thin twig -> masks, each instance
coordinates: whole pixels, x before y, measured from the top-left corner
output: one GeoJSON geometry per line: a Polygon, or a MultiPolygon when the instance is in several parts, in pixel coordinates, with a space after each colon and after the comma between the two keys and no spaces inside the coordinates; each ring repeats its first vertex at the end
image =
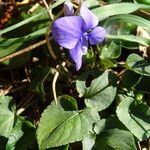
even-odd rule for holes
{"type": "Polygon", "coordinates": [[[138,142],[138,146],[139,150],[142,150],[139,140],[138,142]]]}
{"type": "Polygon", "coordinates": [[[30,106],[32,106],[30,105],[34,102],[31,101],[35,95],[30,93],[22,100],[22,101],[17,107],[21,106],[22,104],[22,107],[17,110],[16,114],[19,115],[23,112],[30,106]]]}
{"type": "Polygon", "coordinates": [[[83,3],[83,0],[80,0],[79,3],[78,7],[75,13],[76,16],[80,11],[81,7],[83,3]]]}
{"type": "Polygon", "coordinates": [[[14,53],[0,59],[0,63],[11,59],[15,57],[23,54],[33,50],[34,49],[45,44],[46,44],[46,40],[47,39],[43,40],[30,46],[23,49],[14,53]]]}
{"type": "Polygon", "coordinates": [[[18,87],[13,88],[15,89],[10,89],[9,93],[13,93],[18,91],[28,86],[26,85],[22,85],[18,87]]]}
{"type": "Polygon", "coordinates": [[[37,3],[35,5],[28,10],[28,14],[29,14],[35,11],[40,5],[41,4],[37,3]]]}
{"type": "MultiPolygon", "coordinates": [[[[51,9],[49,9],[49,7],[46,1],[47,0],[42,0],[44,5],[46,8],[48,12],[50,19],[53,20],[54,19],[52,13],[51,9]]],[[[50,6],[51,6],[51,5],[50,4],[50,6]]]]}
{"type": "Polygon", "coordinates": [[[30,78],[31,78],[29,70],[28,71],[26,64],[24,68],[26,76],[28,82],[32,81],[31,80],[30,78]]]}
{"type": "Polygon", "coordinates": [[[25,5],[30,3],[30,0],[24,0],[21,2],[16,2],[16,5],[19,6],[25,5]]]}
{"type": "Polygon", "coordinates": [[[17,108],[19,108],[24,107],[29,101],[30,103],[31,97],[35,96],[33,94],[33,93],[28,93],[17,106],[17,108]]]}
{"type": "Polygon", "coordinates": [[[0,96],[4,96],[9,93],[12,88],[12,86],[10,86],[6,89],[0,89],[0,96]]]}

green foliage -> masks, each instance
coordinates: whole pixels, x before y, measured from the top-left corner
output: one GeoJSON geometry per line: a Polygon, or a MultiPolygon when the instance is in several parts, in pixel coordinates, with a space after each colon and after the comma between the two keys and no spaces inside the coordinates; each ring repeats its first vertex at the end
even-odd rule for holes
{"type": "Polygon", "coordinates": [[[134,0],[137,2],[141,4],[145,4],[150,5],[150,1],[148,0],[134,0]]]}
{"type": "Polygon", "coordinates": [[[0,108],[1,112],[0,119],[0,124],[1,128],[0,133],[0,141],[1,145],[0,149],[13,150],[17,150],[21,149],[24,150],[28,148],[35,140],[35,128],[33,124],[25,119],[26,118],[16,116],[15,104],[14,103],[12,97],[6,96],[1,96],[0,99],[0,108]]]}
{"type": "MultiPolygon", "coordinates": [[[[92,0],[85,0],[84,3],[99,19],[99,25],[105,28],[107,33],[106,38],[102,43],[95,46],[89,44],[89,49],[83,59],[83,63],[82,67],[79,71],[75,71],[73,64],[68,51],[58,45],[51,35],[51,26],[54,21],[63,16],[63,4],[66,0],[51,1],[51,5],[49,5],[49,10],[46,10],[43,3],[30,13],[26,13],[34,6],[34,1],[25,5],[21,3],[21,8],[17,3],[12,16],[7,23],[3,25],[0,21],[0,28],[4,26],[0,33],[0,61],[8,57],[8,61],[2,61],[0,67],[0,150],[25,150],[29,149],[36,150],[72,150],[76,149],[91,150],[136,150],[139,144],[143,150],[146,146],[146,141],[150,136],[150,63],[149,59],[150,55],[149,51],[150,41],[149,35],[150,29],[149,13],[150,9],[149,0],[108,0],[104,1],[92,0]],[[19,55],[12,58],[11,56],[17,52],[23,52],[19,55]],[[45,43],[37,46],[41,40],[45,43]],[[54,52],[57,58],[50,56],[54,52]],[[136,30],[141,26],[141,31],[136,30]],[[49,39],[44,37],[49,34],[49,39]],[[50,18],[53,14],[54,20],[50,18]]],[[[73,2],[75,11],[77,16],[79,8],[76,2],[73,2]]],[[[3,14],[4,9],[2,4],[2,10],[0,13],[0,20],[3,14]]]]}
{"type": "Polygon", "coordinates": [[[99,135],[97,137],[95,147],[94,145],[93,150],[99,150],[100,146],[101,148],[101,150],[107,150],[105,149],[114,150],[136,150],[135,144],[134,143],[134,139],[132,135],[129,131],[127,131],[116,129],[109,129],[111,130],[107,130],[103,132],[99,135]]]}
{"type": "Polygon", "coordinates": [[[45,93],[44,88],[44,83],[46,80],[50,75],[51,72],[52,74],[52,69],[48,67],[44,67],[44,68],[39,66],[38,67],[33,69],[32,71],[32,75],[33,81],[30,85],[29,89],[39,94],[41,94],[42,97],[45,93]],[[38,73],[38,77],[37,75],[38,73]]]}
{"type": "Polygon", "coordinates": [[[121,54],[121,49],[120,45],[119,45],[116,43],[112,41],[108,47],[104,47],[102,50],[100,57],[102,59],[109,58],[114,59],[118,58],[121,54]]]}
{"type": "Polygon", "coordinates": [[[101,20],[106,19],[106,17],[108,17],[121,14],[126,14],[134,12],[140,9],[145,9],[150,10],[150,6],[146,5],[139,4],[133,3],[116,3],[118,4],[113,4],[107,5],[103,7],[100,7],[93,9],[93,13],[100,18],[98,19],[101,20]]]}
{"type": "Polygon", "coordinates": [[[21,150],[19,149],[25,150],[34,142],[36,141],[35,134],[35,128],[31,122],[27,121],[23,118],[20,118],[18,117],[14,126],[8,139],[7,145],[6,146],[6,150],[21,150]]]}
{"type": "Polygon", "coordinates": [[[148,31],[149,29],[150,31],[150,21],[141,17],[134,15],[126,14],[122,14],[124,15],[117,15],[110,18],[105,22],[104,27],[106,27],[110,26],[114,23],[119,21],[120,22],[125,22],[136,25],[142,27],[148,31]]]}
{"type": "Polygon", "coordinates": [[[0,136],[9,137],[10,134],[13,127],[14,122],[15,118],[15,107],[13,103],[12,98],[7,96],[6,97],[4,96],[0,96],[0,111],[1,109],[0,118],[0,122],[1,126],[0,131],[0,136]]]}
{"type": "Polygon", "coordinates": [[[132,88],[134,88],[140,81],[142,77],[142,76],[130,70],[129,70],[125,72],[123,76],[122,83],[123,81],[123,86],[129,89],[132,88]]]}
{"type": "Polygon", "coordinates": [[[117,118],[113,117],[110,118],[106,119],[102,119],[97,122],[96,123],[94,127],[94,133],[90,133],[88,137],[83,140],[83,148],[88,149],[88,148],[93,150],[98,149],[101,147],[102,150],[108,149],[112,150],[117,149],[123,150],[121,149],[132,150],[136,149],[134,140],[133,136],[117,118]],[[90,145],[89,147],[87,146],[90,145]]]}
{"type": "Polygon", "coordinates": [[[119,119],[139,140],[142,140],[150,137],[150,128],[149,123],[150,125],[150,120],[149,116],[150,114],[150,110],[148,106],[144,104],[137,104],[137,105],[133,103],[134,101],[134,99],[130,97],[121,97],[122,101],[118,107],[117,110],[117,115],[119,119]],[[124,115],[125,114],[127,115],[124,115]]]}
{"type": "Polygon", "coordinates": [[[92,124],[98,120],[99,120],[99,116],[98,115],[95,111],[94,109],[84,109],[81,111],[77,110],[77,108],[75,100],[71,97],[67,96],[64,96],[59,98],[58,105],[54,102],[46,109],[42,115],[40,122],[39,128],[38,128],[37,132],[39,147],[40,149],[44,149],[52,147],[56,147],[77,141],[79,141],[83,139],[88,133],[92,128],[92,124]]]}
{"type": "Polygon", "coordinates": [[[142,37],[138,37],[133,35],[111,35],[111,34],[106,37],[109,39],[116,40],[119,41],[117,40],[121,41],[120,40],[136,43],[138,43],[142,45],[149,46],[150,40],[147,39],[142,37]]]}
{"type": "Polygon", "coordinates": [[[145,59],[136,54],[132,54],[128,56],[126,63],[130,69],[131,69],[135,72],[141,74],[141,75],[150,76],[150,64],[149,60],[145,60],[145,59]]]}
{"type": "MultiPolygon", "coordinates": [[[[90,87],[86,87],[85,82],[86,81],[78,80],[77,83],[77,89],[80,95],[85,97],[85,102],[86,106],[90,107],[94,107],[95,108],[99,111],[100,111],[107,108],[112,102],[114,100],[116,93],[116,86],[111,84],[112,80],[114,80],[114,76],[109,72],[105,72],[97,78],[92,81],[90,87]]],[[[84,78],[83,76],[82,78],[84,78]]]]}

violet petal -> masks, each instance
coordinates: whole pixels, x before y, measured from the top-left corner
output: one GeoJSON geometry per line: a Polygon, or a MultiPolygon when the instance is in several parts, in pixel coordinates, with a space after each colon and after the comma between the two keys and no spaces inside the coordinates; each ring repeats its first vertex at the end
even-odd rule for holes
{"type": "Polygon", "coordinates": [[[88,48],[88,36],[87,35],[83,35],[81,39],[82,44],[81,49],[84,56],[87,52],[88,48]]]}
{"type": "Polygon", "coordinates": [[[70,1],[66,1],[64,4],[63,9],[64,15],[67,16],[74,16],[74,9],[72,3],[70,1]]]}
{"type": "Polygon", "coordinates": [[[55,21],[54,22],[52,25],[52,33],[53,37],[59,45],[60,45],[65,48],[69,49],[73,49],[76,45],[80,39],[83,33],[81,29],[82,28],[83,20],[80,16],[68,16],[60,18],[55,21]]]}
{"type": "Polygon", "coordinates": [[[94,15],[86,6],[82,5],[80,10],[80,14],[84,21],[83,27],[83,31],[87,32],[88,30],[92,29],[98,25],[98,20],[97,16],[94,15]]]}
{"type": "Polygon", "coordinates": [[[73,59],[76,64],[76,69],[77,71],[81,68],[82,64],[82,57],[85,53],[85,48],[87,52],[87,47],[89,46],[85,44],[89,42],[85,42],[87,41],[81,39],[78,43],[76,47],[75,48],[70,50],[70,54],[72,59],[73,59]],[[84,46],[84,50],[83,48],[84,46]]]}
{"type": "Polygon", "coordinates": [[[102,42],[106,36],[106,30],[102,27],[98,26],[92,30],[88,35],[89,41],[91,45],[95,45],[102,42]]]}

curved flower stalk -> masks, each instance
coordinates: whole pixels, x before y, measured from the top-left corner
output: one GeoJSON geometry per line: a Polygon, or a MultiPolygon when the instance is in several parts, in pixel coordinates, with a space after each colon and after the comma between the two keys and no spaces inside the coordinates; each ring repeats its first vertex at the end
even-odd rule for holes
{"type": "MultiPolygon", "coordinates": [[[[106,32],[104,28],[99,26],[98,25],[98,19],[88,8],[83,5],[82,5],[80,9],[80,16],[68,16],[62,17],[56,20],[52,25],[52,34],[57,43],[63,47],[69,50],[71,57],[74,61],[76,64],[76,70],[78,70],[81,68],[82,64],[82,56],[86,54],[88,48],[89,42],[91,45],[95,45],[102,42],[106,36],[106,32]]],[[[69,10],[73,11],[72,10],[70,6],[68,6],[69,10]]]]}

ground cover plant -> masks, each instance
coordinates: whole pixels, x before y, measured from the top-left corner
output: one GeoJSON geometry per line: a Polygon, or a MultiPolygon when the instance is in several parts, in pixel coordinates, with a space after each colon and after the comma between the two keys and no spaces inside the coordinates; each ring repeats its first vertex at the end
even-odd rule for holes
{"type": "Polygon", "coordinates": [[[43,149],[55,150],[149,150],[150,146],[150,62],[150,0],[90,0],[22,0],[0,0],[0,9],[0,150],[45,150],[43,149]]]}

